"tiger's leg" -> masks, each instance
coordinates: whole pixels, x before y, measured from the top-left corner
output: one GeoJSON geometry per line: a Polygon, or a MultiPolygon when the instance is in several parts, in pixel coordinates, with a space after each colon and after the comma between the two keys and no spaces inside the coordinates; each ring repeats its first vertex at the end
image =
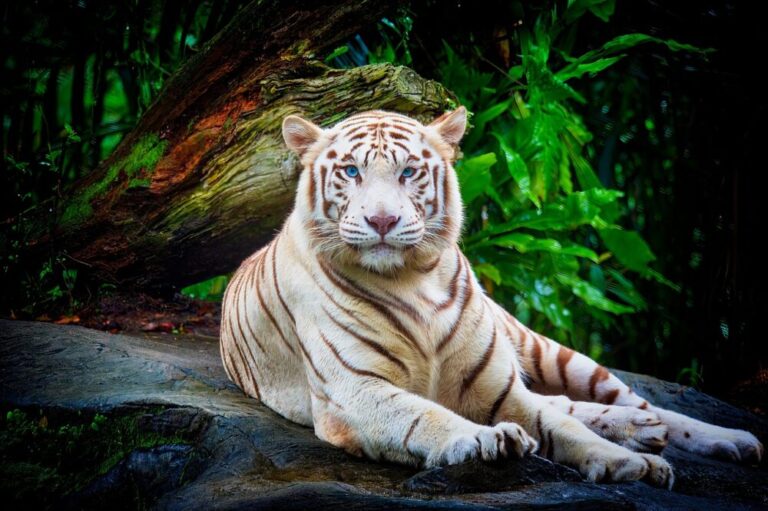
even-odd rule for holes
{"type": "Polygon", "coordinates": [[[313,391],[313,416],[315,431],[318,437],[355,455],[428,467],[455,464],[475,459],[492,460],[510,457],[520,457],[535,451],[537,444],[519,425],[504,421],[491,426],[476,424],[431,401],[374,378],[361,378],[354,385],[354,396],[349,392],[353,387],[335,386],[323,389],[323,396],[313,391]]]}
{"type": "Polygon", "coordinates": [[[475,423],[437,403],[404,390],[401,383],[406,380],[407,367],[398,363],[396,358],[383,356],[385,348],[366,352],[367,348],[338,325],[322,323],[300,329],[305,350],[304,356],[311,397],[313,422],[318,437],[353,454],[427,467],[459,463],[473,459],[491,460],[508,457],[521,457],[535,450],[537,444],[519,425],[507,422],[485,425],[475,423]]]}
{"type": "MultiPolygon", "coordinates": [[[[654,413],[669,429],[669,443],[686,451],[738,461],[759,462],[763,454],[763,446],[754,435],[746,431],[725,428],[709,424],[653,405],[633,391],[605,368],[589,358],[532,331],[511,316],[505,315],[510,333],[516,340],[524,368],[532,380],[532,390],[546,394],[564,394],[573,400],[597,402],[602,404],[632,407],[654,413]]],[[[587,415],[583,417],[588,423],[597,417],[587,415]]]]}
{"type": "Polygon", "coordinates": [[[583,423],[592,431],[600,436],[634,451],[641,452],[660,453],[668,443],[668,426],[662,422],[656,414],[652,412],[629,406],[606,405],[597,403],[581,401],[574,401],[563,395],[546,397],[547,402],[560,411],[574,417],[583,423]]]}
{"type": "Polygon", "coordinates": [[[444,351],[442,371],[445,379],[439,399],[450,408],[478,423],[493,424],[509,421],[519,424],[540,443],[539,453],[555,461],[574,466],[589,480],[627,481],[645,479],[659,486],[668,486],[672,480],[671,469],[665,461],[657,456],[635,453],[598,436],[577,419],[559,411],[547,401],[546,397],[535,394],[525,387],[516,348],[497,319],[491,322],[487,321],[488,317],[496,318],[491,309],[484,309],[486,321],[472,323],[465,338],[473,345],[454,345],[454,349],[444,351]]]}
{"type": "Polygon", "coordinates": [[[633,452],[628,449],[599,436],[591,430],[580,420],[559,410],[549,402],[550,397],[536,394],[521,385],[506,397],[494,420],[514,421],[522,425],[539,443],[539,454],[554,461],[576,467],[585,478],[591,481],[621,481],[644,480],[656,486],[671,488],[674,481],[674,476],[670,465],[661,457],[651,454],[633,452]]]}

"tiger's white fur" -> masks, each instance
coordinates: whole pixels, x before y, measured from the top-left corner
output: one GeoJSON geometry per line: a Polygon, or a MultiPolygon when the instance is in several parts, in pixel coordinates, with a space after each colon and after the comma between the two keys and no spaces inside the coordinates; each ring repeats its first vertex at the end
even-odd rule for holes
{"type": "Polygon", "coordinates": [[[294,115],[284,119],[283,132],[287,145],[300,155],[303,167],[294,209],[275,239],[244,262],[227,287],[222,310],[221,353],[229,377],[246,392],[290,420],[315,428],[317,436],[354,454],[429,467],[477,458],[488,460],[537,452],[553,460],[574,466],[589,480],[621,481],[643,479],[655,485],[671,487],[673,477],[670,465],[657,455],[669,442],[686,450],[740,460],[759,460],[764,448],[751,433],[717,427],[651,405],[594,361],[528,329],[485,295],[457,245],[462,222],[462,207],[452,160],[466,125],[466,111],[460,108],[427,126],[399,114],[377,111],[354,115],[326,131],[294,115]],[[415,170],[410,178],[403,175],[405,167],[415,170]]]}

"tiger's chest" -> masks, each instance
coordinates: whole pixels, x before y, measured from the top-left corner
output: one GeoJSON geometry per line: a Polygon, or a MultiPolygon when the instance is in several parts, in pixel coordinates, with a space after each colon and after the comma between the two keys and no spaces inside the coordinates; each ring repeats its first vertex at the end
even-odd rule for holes
{"type": "MultiPolygon", "coordinates": [[[[340,314],[347,318],[348,333],[370,346],[375,345],[379,353],[387,352],[385,358],[396,359],[400,369],[389,375],[397,379],[397,384],[416,394],[438,401],[445,381],[455,379],[456,375],[446,370],[452,361],[461,357],[471,339],[492,328],[491,314],[482,303],[483,297],[467,265],[462,262],[437,269],[429,274],[396,281],[365,279],[338,281],[345,286],[348,312],[341,310],[340,314]],[[353,311],[355,319],[348,313],[353,311]]],[[[355,340],[350,341],[350,350],[356,350],[355,340]]],[[[391,366],[386,359],[383,366],[391,366]]]]}
{"type": "Polygon", "coordinates": [[[446,268],[430,276],[395,282],[358,284],[368,290],[372,299],[367,305],[374,305],[374,311],[367,310],[370,316],[378,315],[391,316],[408,328],[418,341],[422,349],[432,355],[439,351],[439,344],[446,334],[447,330],[458,325],[458,316],[463,314],[477,297],[472,295],[470,288],[474,287],[474,283],[470,277],[451,278],[451,274],[455,273],[454,268],[446,268]]]}

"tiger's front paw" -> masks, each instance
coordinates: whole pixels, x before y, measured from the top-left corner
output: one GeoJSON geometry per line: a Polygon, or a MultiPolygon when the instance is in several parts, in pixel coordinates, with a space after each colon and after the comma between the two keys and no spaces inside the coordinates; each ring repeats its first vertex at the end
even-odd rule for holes
{"type": "Polygon", "coordinates": [[[511,457],[522,457],[527,454],[534,452],[538,446],[536,441],[532,438],[517,424],[503,422],[493,426],[478,426],[478,430],[474,434],[468,433],[457,434],[450,438],[429,455],[425,462],[426,467],[457,464],[476,459],[481,459],[488,461],[511,457]]]}
{"type": "Polygon", "coordinates": [[[648,469],[643,480],[654,486],[671,489],[674,484],[674,473],[669,463],[660,456],[651,454],[640,454],[647,464],[648,469]]]}
{"type": "Polygon", "coordinates": [[[615,445],[596,444],[587,448],[578,468],[583,477],[592,482],[598,482],[602,481],[617,482],[643,480],[655,486],[671,489],[674,482],[674,476],[671,466],[662,458],[656,455],[635,453],[615,445]]]}

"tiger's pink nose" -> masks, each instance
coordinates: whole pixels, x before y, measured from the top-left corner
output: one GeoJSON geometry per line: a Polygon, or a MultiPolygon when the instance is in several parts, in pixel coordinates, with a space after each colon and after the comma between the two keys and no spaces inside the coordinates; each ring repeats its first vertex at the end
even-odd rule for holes
{"type": "Polygon", "coordinates": [[[401,217],[396,217],[392,215],[387,216],[380,216],[364,217],[368,224],[375,228],[378,233],[383,236],[389,232],[399,221],[401,217]]]}

